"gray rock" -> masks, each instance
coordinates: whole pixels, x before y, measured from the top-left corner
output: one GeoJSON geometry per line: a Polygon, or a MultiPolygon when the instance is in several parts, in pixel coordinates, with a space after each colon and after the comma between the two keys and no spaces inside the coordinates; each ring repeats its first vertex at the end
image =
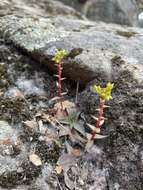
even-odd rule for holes
{"type": "Polygon", "coordinates": [[[15,14],[19,16],[20,17],[26,15],[28,15],[34,17],[35,19],[38,17],[46,17],[59,15],[63,15],[70,18],[82,18],[81,14],[71,7],[64,5],[62,2],[50,0],[42,0],[38,2],[36,1],[38,0],[23,0],[25,1],[19,0],[3,0],[5,1],[0,1],[0,16],[15,14]]]}
{"type": "Polygon", "coordinates": [[[112,78],[114,74],[112,71],[112,59],[117,56],[121,56],[121,59],[129,65],[136,64],[137,69],[128,68],[133,70],[135,77],[142,81],[141,77],[142,67],[143,54],[142,43],[143,39],[142,35],[143,29],[123,27],[111,24],[100,23],[96,23],[88,21],[74,20],[70,20],[62,17],[56,18],[42,18],[36,19],[27,17],[21,18],[14,16],[4,16],[0,21],[0,35],[4,38],[6,42],[10,42],[15,46],[20,48],[30,55],[30,56],[39,61],[47,65],[50,69],[55,70],[55,67],[52,58],[55,54],[55,49],[66,49],[70,54],[69,58],[65,60],[64,69],[64,74],[74,80],[80,80],[80,82],[84,84],[99,76],[104,76],[108,81],[112,78]]]}
{"type": "MultiPolygon", "coordinates": [[[[1,64],[0,65],[0,73],[2,80],[10,81],[10,85],[1,85],[0,108],[0,115],[1,119],[0,124],[0,190],[7,189],[16,190],[20,189],[23,190],[34,189],[38,190],[39,188],[43,190],[48,187],[47,180],[52,184],[52,179],[47,179],[47,175],[51,176],[55,168],[49,162],[49,167],[45,164],[42,175],[41,173],[41,169],[33,165],[29,160],[29,154],[35,152],[35,147],[38,146],[42,154],[41,160],[46,154],[52,156],[47,152],[48,148],[48,145],[44,145],[44,150],[40,137],[44,137],[45,133],[46,135],[47,126],[40,126],[40,131],[39,128],[34,132],[29,130],[22,125],[22,121],[26,121],[29,117],[30,113],[35,117],[35,108],[40,111],[43,108],[47,109],[48,101],[45,102],[45,98],[41,100],[40,95],[36,94],[36,103],[35,100],[35,95],[33,96],[34,93],[46,89],[46,98],[51,97],[52,88],[49,92],[49,84],[53,87],[53,91],[56,95],[55,88],[55,82],[51,76],[45,71],[37,69],[33,70],[36,65],[36,61],[32,67],[32,62],[30,58],[24,56],[16,51],[11,47],[4,44],[2,39],[0,39],[1,42],[0,47],[1,64]],[[30,96],[33,100],[24,104],[27,98],[23,102],[23,98],[17,98],[18,92],[24,97],[28,93],[34,90],[30,96]],[[37,90],[35,87],[36,83],[38,88],[40,83],[41,89],[37,90]],[[48,168],[51,166],[50,171],[48,168]],[[24,96],[22,95],[24,90],[24,96]],[[41,146],[39,144],[40,142],[41,146]]],[[[55,183],[56,181],[54,178],[53,180],[55,183]]],[[[54,189],[49,187],[50,190],[54,189]]]]}
{"type": "Polygon", "coordinates": [[[88,2],[87,3],[84,8],[84,12],[86,16],[93,20],[99,20],[107,22],[111,22],[121,24],[134,26],[137,25],[137,16],[138,12],[137,5],[135,0],[125,0],[127,1],[121,0],[99,0],[92,0],[88,2]]]}
{"type": "Polygon", "coordinates": [[[120,24],[125,25],[136,26],[138,25],[139,27],[139,23],[138,16],[140,12],[141,12],[143,3],[142,0],[125,0],[127,1],[121,0],[87,0],[83,1],[77,0],[70,1],[66,0],[60,0],[62,1],[66,4],[67,4],[73,7],[84,14],[85,15],[90,19],[92,20],[108,22],[120,24]]]}
{"type": "Polygon", "coordinates": [[[17,170],[21,164],[24,159],[26,159],[27,155],[26,154],[27,149],[18,138],[18,130],[15,129],[6,122],[1,120],[0,123],[0,169],[0,184],[2,180],[3,182],[4,180],[4,175],[8,175],[12,172],[17,170]],[[20,152],[17,157],[13,156],[16,155],[18,150],[19,153],[20,152]]]}
{"type": "Polygon", "coordinates": [[[13,132],[13,130],[11,126],[5,121],[0,120],[0,140],[2,141],[7,139],[10,138],[13,132]]]}

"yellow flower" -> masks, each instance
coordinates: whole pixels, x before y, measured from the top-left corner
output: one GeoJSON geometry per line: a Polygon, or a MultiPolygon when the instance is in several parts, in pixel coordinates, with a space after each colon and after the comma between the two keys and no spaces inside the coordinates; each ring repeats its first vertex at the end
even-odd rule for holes
{"type": "Polygon", "coordinates": [[[51,59],[57,63],[60,63],[63,58],[68,54],[66,50],[61,50],[57,52],[57,54],[51,59]]]}
{"type": "Polygon", "coordinates": [[[108,100],[112,99],[112,97],[111,93],[114,86],[114,83],[112,83],[108,82],[106,88],[102,88],[99,86],[94,85],[93,87],[93,91],[97,93],[103,100],[108,100]]]}

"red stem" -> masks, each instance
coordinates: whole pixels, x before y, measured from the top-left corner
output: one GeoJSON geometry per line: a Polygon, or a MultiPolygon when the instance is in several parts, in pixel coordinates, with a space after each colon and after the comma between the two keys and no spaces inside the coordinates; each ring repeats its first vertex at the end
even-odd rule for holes
{"type": "Polygon", "coordinates": [[[63,110],[62,97],[62,62],[59,62],[58,67],[58,95],[60,98],[61,110],[63,110]]]}
{"type": "MultiPolygon", "coordinates": [[[[99,112],[98,119],[96,123],[96,128],[100,128],[100,123],[103,119],[104,109],[105,100],[101,99],[100,98],[100,103],[99,112]]],[[[96,135],[96,133],[94,130],[92,134],[91,140],[93,140],[96,135]]]]}

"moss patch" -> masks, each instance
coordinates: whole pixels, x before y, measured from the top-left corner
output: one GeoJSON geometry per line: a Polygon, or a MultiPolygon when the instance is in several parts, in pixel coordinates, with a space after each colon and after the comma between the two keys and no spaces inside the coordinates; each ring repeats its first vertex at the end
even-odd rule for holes
{"type": "Polygon", "coordinates": [[[111,59],[112,65],[113,66],[119,67],[125,63],[125,61],[121,58],[122,57],[117,55],[115,56],[111,59]]]}
{"type": "Polygon", "coordinates": [[[10,82],[8,78],[7,69],[8,68],[4,65],[1,65],[0,63],[0,87],[1,89],[5,89],[9,86],[10,82]]]}
{"type": "Polygon", "coordinates": [[[34,179],[35,178],[36,178],[40,175],[41,171],[41,167],[37,167],[32,164],[33,163],[22,163],[21,167],[23,168],[23,171],[18,173],[17,171],[9,172],[5,174],[2,174],[0,177],[0,186],[4,188],[8,188],[12,189],[11,188],[16,186],[17,185],[25,184],[28,185],[32,183],[34,179]]]}
{"type": "Polygon", "coordinates": [[[24,101],[19,99],[14,99],[16,100],[7,98],[5,99],[1,98],[0,101],[0,118],[5,120],[15,122],[19,122],[23,120],[24,119],[30,118],[29,117],[28,107],[27,107],[25,102],[24,101]]]}
{"type": "Polygon", "coordinates": [[[43,162],[49,162],[56,163],[60,155],[60,151],[61,151],[60,147],[55,143],[53,143],[49,145],[48,145],[44,142],[39,142],[36,147],[36,149],[35,153],[39,155],[40,155],[41,158],[43,162]]]}
{"type": "Polygon", "coordinates": [[[115,32],[117,33],[117,34],[124,37],[129,38],[130,38],[136,35],[137,33],[136,32],[128,31],[121,31],[119,30],[115,32]]]}

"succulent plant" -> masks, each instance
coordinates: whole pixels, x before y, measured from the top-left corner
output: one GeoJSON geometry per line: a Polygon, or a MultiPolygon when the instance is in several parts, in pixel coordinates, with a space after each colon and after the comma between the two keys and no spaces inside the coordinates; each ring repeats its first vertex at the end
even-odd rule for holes
{"type": "Polygon", "coordinates": [[[93,91],[98,94],[100,98],[100,102],[99,109],[97,109],[98,113],[98,117],[93,116],[91,117],[95,120],[96,124],[94,125],[90,125],[92,124],[87,123],[87,125],[91,130],[92,132],[88,134],[87,133],[87,138],[89,142],[94,140],[95,139],[99,139],[104,138],[107,136],[100,135],[100,131],[101,131],[100,129],[103,124],[105,120],[104,113],[105,108],[110,107],[106,105],[105,106],[105,102],[111,99],[112,99],[112,97],[111,93],[114,86],[114,84],[112,84],[109,82],[108,82],[106,87],[105,88],[101,88],[101,86],[98,86],[94,85],[93,87],[93,91]]]}
{"type": "Polygon", "coordinates": [[[61,111],[63,111],[63,107],[62,103],[63,95],[66,93],[62,93],[62,80],[66,79],[64,78],[62,78],[63,63],[63,59],[68,55],[68,52],[66,50],[62,50],[58,51],[57,49],[57,54],[51,59],[54,61],[55,61],[58,68],[58,73],[59,74],[55,75],[58,79],[58,84],[57,82],[58,90],[58,97],[60,101],[61,109],[61,111]]]}

